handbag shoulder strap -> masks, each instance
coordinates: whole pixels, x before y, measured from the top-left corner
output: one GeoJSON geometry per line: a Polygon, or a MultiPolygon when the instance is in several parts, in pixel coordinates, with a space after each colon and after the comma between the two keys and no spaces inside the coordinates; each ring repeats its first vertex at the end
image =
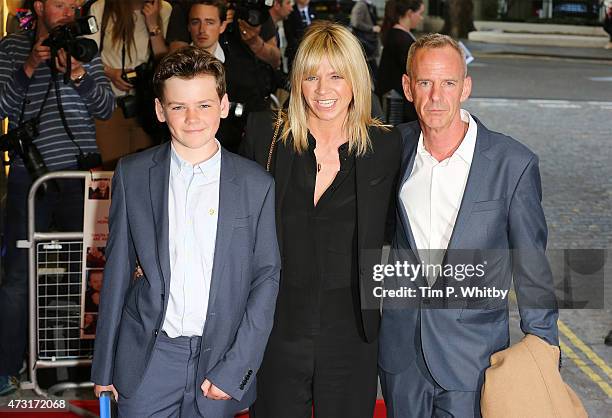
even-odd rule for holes
{"type": "Polygon", "coordinates": [[[110,18],[110,13],[107,7],[106,2],[103,9],[102,18],[102,20],[100,30],[100,35],[99,52],[100,56],[101,56],[104,46],[105,37],[105,33],[108,25],[108,21],[110,18]]]}
{"type": "Polygon", "coordinates": [[[277,117],[275,123],[274,131],[271,143],[269,149],[267,161],[266,166],[266,172],[270,172],[271,168],[271,164],[275,149],[276,149],[277,140],[281,125],[282,121],[282,105],[278,110],[277,117]]]}

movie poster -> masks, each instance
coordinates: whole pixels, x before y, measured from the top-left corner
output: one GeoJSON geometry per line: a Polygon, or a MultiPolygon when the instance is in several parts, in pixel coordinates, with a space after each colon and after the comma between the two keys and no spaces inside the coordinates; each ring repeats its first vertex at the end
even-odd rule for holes
{"type": "Polygon", "coordinates": [[[81,310],[81,339],[91,339],[95,338],[99,302],[103,279],[103,271],[106,260],[105,253],[108,234],[108,217],[111,203],[110,194],[112,172],[92,172],[85,182],[83,241],[82,287],[81,310]]]}

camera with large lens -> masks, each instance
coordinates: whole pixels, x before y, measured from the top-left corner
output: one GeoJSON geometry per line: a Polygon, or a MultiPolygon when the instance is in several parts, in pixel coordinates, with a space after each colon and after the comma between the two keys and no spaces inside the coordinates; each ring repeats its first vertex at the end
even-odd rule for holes
{"type": "Polygon", "coordinates": [[[269,17],[268,9],[273,6],[274,0],[233,0],[229,2],[229,9],[235,10],[235,15],[234,20],[240,19],[245,21],[252,26],[258,26],[264,23],[269,17]]]}
{"type": "Polygon", "coordinates": [[[48,38],[44,41],[42,45],[50,47],[53,53],[63,49],[72,57],[81,62],[88,62],[92,60],[98,52],[96,41],[81,37],[84,35],[89,35],[98,32],[98,25],[95,16],[90,16],[77,19],[70,23],[56,27],[50,31],[48,38]]]}
{"type": "MultiPolygon", "coordinates": [[[[19,126],[0,137],[0,151],[7,151],[10,153],[16,153],[22,160],[33,182],[49,172],[49,171],[37,147],[33,142],[34,138],[39,136],[38,119],[34,118],[23,123],[19,126]]],[[[80,170],[90,170],[103,165],[100,153],[84,153],[80,152],[76,157],[77,165],[80,170]]],[[[57,184],[53,180],[43,184],[44,191],[58,191],[57,184]]]]}
{"type": "MultiPolygon", "coordinates": [[[[39,151],[33,142],[33,139],[38,136],[39,132],[38,127],[38,120],[34,118],[23,123],[19,126],[0,137],[0,151],[7,151],[19,155],[32,179],[34,181],[49,172],[39,151]]],[[[43,189],[47,191],[51,188],[57,191],[57,185],[53,182],[43,183],[43,189]]]]}

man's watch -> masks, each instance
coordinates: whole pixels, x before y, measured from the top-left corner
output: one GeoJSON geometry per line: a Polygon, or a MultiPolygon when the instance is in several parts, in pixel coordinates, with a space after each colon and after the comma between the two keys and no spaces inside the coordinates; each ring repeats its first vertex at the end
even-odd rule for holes
{"type": "Polygon", "coordinates": [[[87,73],[85,70],[83,73],[71,81],[78,86],[85,78],[87,74],[87,73]]]}
{"type": "Polygon", "coordinates": [[[152,37],[159,35],[161,32],[161,28],[160,26],[156,26],[151,29],[149,29],[149,36],[152,37]]]}

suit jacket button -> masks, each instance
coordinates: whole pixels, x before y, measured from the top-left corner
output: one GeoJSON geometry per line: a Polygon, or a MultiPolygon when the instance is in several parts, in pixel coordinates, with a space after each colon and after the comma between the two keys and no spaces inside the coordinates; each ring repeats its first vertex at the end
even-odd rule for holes
{"type": "Polygon", "coordinates": [[[156,336],[158,335],[158,329],[154,329],[153,331],[153,335],[156,336]]]}

